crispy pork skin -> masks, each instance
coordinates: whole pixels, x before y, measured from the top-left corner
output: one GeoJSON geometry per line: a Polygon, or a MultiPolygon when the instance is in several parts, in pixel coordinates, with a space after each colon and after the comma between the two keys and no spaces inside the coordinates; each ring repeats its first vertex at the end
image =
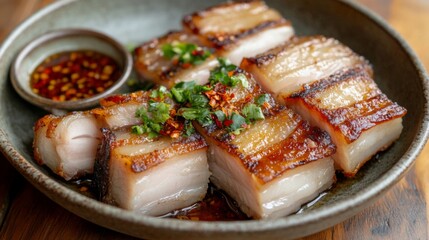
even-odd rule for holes
{"type": "Polygon", "coordinates": [[[182,43],[188,43],[200,46],[202,45],[196,36],[183,32],[171,32],[163,36],[145,43],[138,47],[134,51],[134,66],[139,75],[144,79],[152,81],[157,84],[165,86],[169,88],[182,81],[194,81],[198,84],[207,84],[210,69],[215,67],[217,64],[215,57],[211,56],[201,63],[195,65],[189,64],[181,64],[164,56],[162,48],[167,44],[182,43]]]}
{"type": "Polygon", "coordinates": [[[402,129],[402,118],[406,113],[406,109],[391,101],[380,90],[364,68],[359,67],[348,70],[341,70],[335,74],[312,84],[306,85],[305,90],[293,94],[285,100],[286,104],[296,111],[313,124],[323,129],[329,133],[337,147],[337,152],[333,157],[338,167],[348,176],[353,176],[363,164],[379,151],[386,149],[400,136],[402,129]]]}
{"type": "Polygon", "coordinates": [[[97,146],[100,142],[101,136],[99,129],[101,126],[90,112],[78,112],[59,117],[52,115],[47,115],[36,122],[34,130],[35,134],[33,145],[35,160],[40,164],[45,164],[54,172],[66,180],[74,179],[87,174],[92,173],[97,146]]]}
{"type": "Polygon", "coordinates": [[[232,63],[239,65],[243,57],[251,57],[263,52],[280,44],[287,40],[294,35],[294,31],[290,23],[286,20],[276,11],[270,8],[262,1],[244,1],[240,2],[231,2],[218,5],[192,14],[184,17],[183,24],[185,31],[192,33],[197,35],[202,43],[209,47],[216,49],[218,54],[231,60],[232,63]]]}
{"type": "Polygon", "coordinates": [[[365,59],[357,55],[349,48],[334,39],[321,36],[306,37],[294,38],[280,46],[265,52],[253,58],[245,58],[241,64],[242,68],[252,73],[260,84],[268,91],[273,93],[281,103],[284,97],[288,96],[294,92],[301,90],[305,84],[309,84],[320,79],[327,77],[332,74],[341,69],[357,66],[363,66],[372,76],[372,68],[365,59]]]}
{"type": "MultiPolygon", "coordinates": [[[[238,134],[229,133],[217,123],[204,127],[195,123],[197,129],[205,138],[209,146],[209,163],[212,174],[211,180],[216,185],[224,190],[237,201],[244,213],[255,218],[272,218],[284,216],[298,210],[300,206],[331,186],[335,179],[335,173],[333,161],[330,156],[335,152],[335,147],[327,133],[317,128],[312,127],[298,115],[284,106],[278,105],[270,95],[268,99],[264,104],[263,111],[265,118],[250,124],[238,134]]],[[[240,85],[233,88],[226,88],[226,95],[223,88],[215,86],[214,91],[222,92],[223,96],[235,96],[227,103],[221,105],[225,108],[240,112],[243,107],[253,102],[256,97],[265,93],[249,74],[239,69],[233,74],[246,74],[249,84],[245,87],[240,85]]],[[[211,93],[215,99],[217,93],[211,93]]]]}
{"type": "Polygon", "coordinates": [[[210,174],[207,162],[207,145],[198,133],[186,138],[173,139],[166,137],[151,139],[144,136],[131,134],[129,128],[112,132],[106,129],[103,130],[103,141],[97,155],[96,167],[94,175],[100,199],[105,202],[116,205],[122,208],[148,215],[156,216],[164,214],[173,210],[183,208],[203,199],[207,190],[210,174]]]}

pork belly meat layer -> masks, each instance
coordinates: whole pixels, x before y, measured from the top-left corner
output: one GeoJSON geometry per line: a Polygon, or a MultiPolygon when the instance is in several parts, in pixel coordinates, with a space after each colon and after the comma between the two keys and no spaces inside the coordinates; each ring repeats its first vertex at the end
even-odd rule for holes
{"type": "Polygon", "coordinates": [[[52,115],[47,115],[37,121],[35,125],[34,132],[35,133],[33,145],[35,160],[41,165],[45,164],[55,173],[67,180],[74,179],[93,172],[94,161],[97,147],[101,139],[101,134],[99,130],[101,126],[94,116],[89,112],[77,112],[60,117],[52,115]]]}
{"type": "MultiPolygon", "coordinates": [[[[224,190],[238,202],[242,210],[247,214],[255,218],[271,218],[283,216],[294,212],[303,204],[331,186],[335,179],[333,160],[329,157],[335,152],[335,147],[327,133],[317,128],[310,127],[306,121],[289,109],[277,104],[271,97],[263,109],[265,119],[252,123],[239,134],[235,135],[227,132],[226,128],[221,128],[216,124],[203,127],[196,123],[196,128],[205,138],[209,146],[209,163],[212,174],[211,180],[216,185],[224,190]]],[[[239,86],[227,89],[227,92],[235,96],[231,102],[236,111],[240,111],[247,104],[253,102],[255,97],[264,93],[248,73],[249,87],[239,86]]]]}
{"type": "Polygon", "coordinates": [[[262,85],[266,90],[276,95],[279,101],[283,103],[283,98],[288,96],[294,92],[302,90],[305,84],[309,84],[323,78],[327,77],[340,69],[358,66],[363,66],[370,75],[372,75],[372,68],[365,59],[357,55],[349,48],[334,39],[321,36],[293,38],[282,45],[261,54],[253,58],[247,58],[243,60],[240,67],[246,70],[254,75],[258,83],[262,85]]]}
{"type": "Polygon", "coordinates": [[[157,84],[165,86],[169,88],[173,87],[177,82],[194,80],[198,84],[206,84],[208,81],[209,73],[210,69],[216,66],[217,62],[214,56],[210,56],[202,63],[196,65],[186,64],[181,64],[170,59],[164,56],[162,48],[165,44],[184,43],[194,44],[201,47],[201,43],[196,36],[183,32],[171,32],[163,36],[145,43],[138,47],[134,51],[134,66],[139,75],[144,79],[152,81],[157,84]]]}
{"type": "MultiPolygon", "coordinates": [[[[112,95],[99,101],[101,106],[102,107],[91,110],[91,112],[100,123],[104,127],[113,129],[120,128],[126,126],[130,126],[135,125],[141,123],[141,119],[135,116],[138,109],[142,107],[147,108],[150,99],[151,91],[139,91],[131,93],[112,95]]],[[[164,102],[173,106],[175,105],[174,101],[170,98],[166,98],[164,102]]]]}
{"type": "Polygon", "coordinates": [[[192,14],[184,17],[183,22],[184,29],[190,33],[196,34],[202,43],[209,47],[216,49],[218,54],[229,59],[234,64],[239,65],[243,57],[251,57],[263,52],[280,44],[289,39],[295,33],[290,23],[286,20],[276,11],[270,8],[262,1],[243,1],[241,2],[230,2],[218,5],[192,14]]]}
{"type": "Polygon", "coordinates": [[[303,91],[296,93],[285,99],[286,104],[299,113],[312,124],[321,128],[329,133],[337,147],[337,151],[333,158],[340,169],[348,176],[353,176],[363,164],[379,151],[384,150],[399,138],[402,128],[402,118],[406,113],[406,109],[391,101],[380,90],[364,68],[355,68],[348,70],[342,70],[331,76],[309,85],[303,91]]]}
{"type": "Polygon", "coordinates": [[[203,138],[198,133],[186,138],[172,139],[168,137],[162,137],[151,139],[140,135],[130,134],[130,128],[113,131],[103,128],[103,142],[98,152],[94,175],[100,199],[105,202],[116,205],[122,208],[148,215],[157,216],[188,206],[203,199],[207,190],[210,175],[207,162],[207,146],[203,138]]]}

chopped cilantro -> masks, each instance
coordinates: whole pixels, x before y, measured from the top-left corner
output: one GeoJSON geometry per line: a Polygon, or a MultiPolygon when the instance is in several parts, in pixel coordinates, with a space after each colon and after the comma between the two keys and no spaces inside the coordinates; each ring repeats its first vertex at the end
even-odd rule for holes
{"type": "Polygon", "coordinates": [[[162,86],[157,89],[151,91],[150,97],[153,98],[158,98],[162,99],[166,96],[169,96],[170,94],[166,87],[162,86]]]}
{"type": "Polygon", "coordinates": [[[249,120],[261,120],[265,118],[260,107],[255,105],[256,104],[247,104],[242,110],[243,115],[249,120]]]}
{"type": "Polygon", "coordinates": [[[209,101],[207,97],[203,95],[199,94],[191,94],[190,99],[190,101],[189,101],[192,107],[197,108],[204,108],[208,106],[209,101]]]}
{"type": "Polygon", "coordinates": [[[269,102],[270,98],[269,94],[263,94],[259,95],[257,98],[256,96],[255,103],[259,106],[260,106],[264,104],[265,102],[269,102]]]}
{"type": "Polygon", "coordinates": [[[208,106],[208,102],[209,102],[208,98],[204,95],[201,94],[201,92],[207,91],[211,89],[210,87],[206,86],[196,85],[194,81],[190,81],[192,82],[181,82],[175,85],[171,90],[173,98],[179,103],[190,103],[191,107],[196,108],[203,108],[208,106]]]}
{"type": "Polygon", "coordinates": [[[149,103],[148,111],[152,113],[152,119],[154,123],[164,123],[169,117],[170,119],[170,112],[169,114],[170,109],[170,105],[162,102],[151,102],[153,103],[149,103]]]}
{"type": "MultiPolygon", "coordinates": [[[[142,120],[142,125],[132,126],[132,133],[137,134],[143,134],[147,133],[150,138],[157,137],[162,129],[162,125],[170,118],[170,104],[162,102],[150,102],[147,108],[145,107],[141,107],[136,111],[135,116],[142,120]]],[[[165,96],[167,92],[160,88],[155,95],[153,90],[151,93],[151,97],[157,98],[165,96]]]]}
{"type": "Polygon", "coordinates": [[[213,123],[212,118],[211,120],[210,110],[207,108],[180,108],[178,111],[178,115],[183,117],[188,120],[196,120],[204,127],[209,125],[213,123]]]}
{"type": "Polygon", "coordinates": [[[231,78],[231,82],[232,86],[236,86],[238,83],[242,83],[241,84],[244,88],[248,88],[249,84],[245,75],[241,73],[240,74],[234,75],[229,78],[231,78]]]}
{"type": "Polygon", "coordinates": [[[195,128],[193,126],[191,121],[187,120],[185,120],[184,127],[184,131],[183,135],[187,137],[191,136],[194,132],[195,134],[195,128]]]}
{"type": "Polygon", "coordinates": [[[229,119],[233,122],[228,126],[229,131],[236,135],[240,133],[241,130],[243,130],[247,123],[245,118],[239,114],[235,113],[234,112],[231,116],[231,119],[229,119]]]}
{"type": "Polygon", "coordinates": [[[234,87],[238,85],[239,82],[243,87],[247,88],[248,87],[248,83],[247,79],[245,75],[241,73],[237,74],[234,74],[234,72],[238,67],[232,64],[227,60],[222,58],[218,58],[219,66],[212,70],[210,73],[209,82],[213,85],[219,82],[220,83],[226,86],[230,87],[234,87]]]}
{"type": "Polygon", "coordinates": [[[224,112],[220,110],[218,110],[214,112],[215,115],[219,121],[223,122],[226,118],[226,116],[224,112]]]}
{"type": "Polygon", "coordinates": [[[162,46],[163,56],[169,59],[177,58],[179,62],[183,64],[185,63],[189,63],[193,65],[197,65],[203,63],[210,55],[211,57],[211,52],[198,46],[195,44],[175,41],[170,44],[166,44],[162,46]]]}
{"type": "Polygon", "coordinates": [[[203,117],[204,117],[210,114],[210,112],[208,108],[187,108],[183,107],[178,110],[178,115],[183,116],[185,119],[190,120],[198,120],[198,118],[203,117]]]}

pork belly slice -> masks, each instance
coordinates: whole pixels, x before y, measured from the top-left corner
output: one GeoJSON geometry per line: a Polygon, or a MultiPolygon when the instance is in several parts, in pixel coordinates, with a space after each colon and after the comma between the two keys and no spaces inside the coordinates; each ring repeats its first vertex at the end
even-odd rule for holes
{"type": "Polygon", "coordinates": [[[184,17],[183,24],[185,31],[196,34],[202,43],[212,48],[216,49],[219,55],[227,58],[234,64],[239,65],[243,57],[251,57],[268,50],[288,40],[294,33],[291,23],[283,18],[278,12],[270,8],[262,1],[243,1],[241,2],[230,2],[218,5],[192,14],[184,17]]]}
{"type": "MultiPolygon", "coordinates": [[[[262,110],[265,118],[251,123],[243,128],[239,134],[229,132],[218,122],[205,126],[195,123],[196,128],[204,137],[209,145],[209,164],[212,175],[211,179],[214,184],[225,191],[238,202],[241,209],[248,215],[255,218],[273,218],[283,216],[298,210],[301,205],[317,196],[321,192],[329,188],[335,180],[335,173],[333,161],[330,157],[335,151],[335,146],[327,133],[317,128],[310,127],[309,124],[291,110],[276,103],[273,98],[267,95],[269,99],[263,104],[262,110]]],[[[241,85],[226,89],[227,93],[221,96],[235,96],[227,104],[219,103],[225,108],[240,112],[248,103],[252,104],[258,96],[265,93],[249,74],[239,69],[234,74],[245,74],[249,84],[245,87],[241,85]]],[[[212,91],[224,92],[217,84],[212,91]]]]}
{"type": "Polygon", "coordinates": [[[151,139],[144,136],[132,134],[129,128],[125,130],[111,131],[103,128],[103,140],[98,152],[94,175],[95,183],[99,192],[100,200],[120,207],[147,215],[158,216],[176,209],[183,208],[203,199],[207,190],[210,175],[207,162],[207,146],[201,135],[195,134],[187,138],[172,139],[167,137],[162,137],[151,139]]]}
{"type": "Polygon", "coordinates": [[[290,214],[298,210],[301,205],[313,199],[319,194],[330,187],[335,180],[335,173],[333,161],[329,156],[335,152],[335,147],[332,143],[327,133],[311,127],[297,115],[288,109],[284,109],[277,114],[257,123],[232,140],[222,140],[223,135],[216,131],[209,133],[205,128],[197,128],[202,132],[209,145],[209,163],[212,174],[211,180],[215,185],[224,190],[237,201],[243,212],[255,218],[275,218],[290,214]]]}
{"type": "Polygon", "coordinates": [[[305,84],[309,84],[316,81],[329,76],[339,70],[345,68],[351,68],[357,66],[363,66],[370,75],[372,75],[372,69],[368,62],[362,57],[353,52],[351,49],[332,38],[328,38],[321,36],[311,36],[307,37],[294,38],[282,45],[261,54],[253,58],[247,58],[243,60],[240,67],[246,70],[254,75],[258,83],[262,85],[266,90],[274,94],[280,102],[283,102],[283,98],[287,97],[294,92],[301,90],[305,84]]]}
{"type": "Polygon", "coordinates": [[[348,70],[342,70],[329,77],[307,86],[303,91],[296,93],[285,99],[286,104],[299,113],[312,124],[321,128],[329,133],[337,147],[337,152],[333,157],[337,166],[343,171],[346,176],[354,176],[362,165],[378,152],[387,148],[400,136],[402,129],[402,118],[406,113],[406,109],[391,101],[380,90],[364,68],[356,68],[348,70]]]}
{"type": "Polygon", "coordinates": [[[209,71],[217,65],[217,62],[214,56],[209,57],[203,62],[197,65],[185,64],[181,64],[165,57],[162,49],[164,45],[178,43],[188,43],[200,46],[202,45],[196,36],[183,32],[171,32],[161,37],[145,43],[135,49],[134,54],[134,66],[137,72],[143,79],[152,81],[157,84],[165,86],[169,88],[173,87],[177,82],[194,80],[198,84],[206,84],[208,81],[209,71]]]}
{"type": "Polygon", "coordinates": [[[49,167],[55,173],[67,180],[74,179],[93,172],[94,161],[98,144],[100,143],[101,138],[101,134],[99,130],[101,126],[90,112],[76,112],[60,117],[52,115],[47,115],[37,121],[35,125],[34,132],[35,133],[33,145],[34,155],[35,160],[40,164],[49,167]]]}

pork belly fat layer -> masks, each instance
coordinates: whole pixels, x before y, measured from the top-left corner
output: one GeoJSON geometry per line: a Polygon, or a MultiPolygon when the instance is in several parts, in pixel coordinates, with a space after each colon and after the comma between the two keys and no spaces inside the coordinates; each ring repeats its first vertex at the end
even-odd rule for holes
{"type": "Polygon", "coordinates": [[[329,133],[337,147],[337,152],[333,157],[338,167],[348,176],[353,176],[363,164],[379,151],[386,149],[389,146],[399,137],[402,130],[402,118],[406,113],[406,109],[391,101],[379,90],[377,86],[364,69],[360,68],[341,71],[330,77],[310,85],[304,91],[294,94],[290,97],[285,99],[286,104],[292,108],[313,124],[323,129],[329,133]]]}
{"type": "Polygon", "coordinates": [[[176,209],[183,208],[203,199],[207,190],[210,173],[208,169],[207,158],[207,148],[203,139],[197,134],[193,135],[188,138],[175,140],[165,137],[152,140],[143,136],[130,134],[127,130],[121,129],[113,133],[105,129],[103,129],[104,136],[97,158],[95,176],[96,186],[99,192],[99,197],[102,201],[117,205],[122,208],[153,216],[161,215],[176,209]]]}
{"type": "Polygon", "coordinates": [[[172,44],[175,42],[196,44],[195,45],[200,46],[201,44],[196,36],[182,32],[171,32],[161,37],[148,42],[136,48],[134,54],[135,68],[139,74],[143,79],[152,81],[158,84],[170,88],[180,81],[194,81],[198,84],[206,84],[208,81],[210,70],[217,65],[217,60],[212,56],[202,63],[194,66],[183,66],[163,56],[162,47],[166,44],[172,44]]]}
{"type": "Polygon", "coordinates": [[[62,177],[66,180],[73,179],[93,172],[93,168],[96,150],[101,138],[101,134],[99,130],[100,126],[91,113],[87,112],[77,112],[62,117],[58,117],[51,115],[47,115],[36,122],[35,129],[35,136],[33,144],[34,156],[38,163],[47,165],[51,170],[62,177]]]}
{"type": "Polygon", "coordinates": [[[204,44],[218,50],[218,54],[231,60],[232,63],[239,65],[243,57],[250,57],[263,52],[280,44],[287,40],[294,35],[294,31],[290,23],[283,18],[278,12],[270,8],[261,1],[252,1],[248,2],[232,2],[223,4],[186,16],[183,21],[184,29],[191,33],[196,34],[204,44]]]}
{"type": "Polygon", "coordinates": [[[243,211],[248,215],[257,218],[274,218],[284,216],[292,213],[296,211],[305,203],[313,199],[319,194],[330,187],[335,179],[335,172],[332,159],[328,158],[321,159],[287,171],[270,182],[261,186],[255,178],[255,176],[250,174],[243,166],[241,160],[232,156],[223,149],[215,145],[211,145],[209,152],[209,162],[212,173],[211,181],[216,185],[224,190],[237,201],[243,211]]]}
{"type": "Polygon", "coordinates": [[[294,38],[282,45],[257,56],[253,58],[244,59],[241,65],[242,68],[252,73],[258,82],[267,90],[275,94],[282,103],[284,97],[287,97],[294,92],[301,90],[305,84],[310,84],[313,82],[326,77],[341,69],[357,66],[363,66],[368,73],[372,75],[372,68],[365,59],[357,55],[349,48],[334,39],[321,36],[294,38]]]}

